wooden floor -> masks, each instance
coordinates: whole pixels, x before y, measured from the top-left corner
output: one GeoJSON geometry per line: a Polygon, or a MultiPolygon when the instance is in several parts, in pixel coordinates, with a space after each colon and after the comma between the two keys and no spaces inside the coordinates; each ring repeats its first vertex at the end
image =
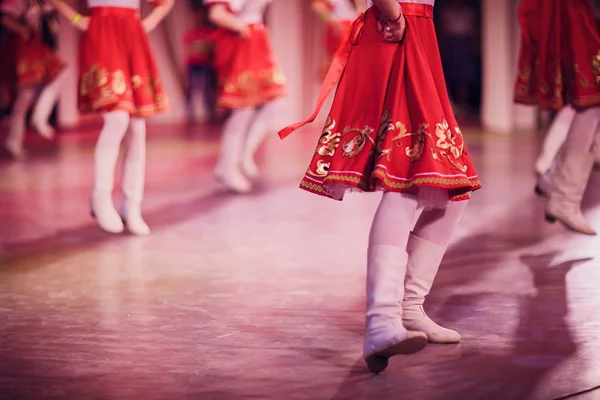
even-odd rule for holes
{"type": "MultiPolygon", "coordinates": [[[[380,195],[351,194],[341,203],[313,196],[297,189],[317,136],[305,131],[283,142],[273,137],[258,157],[265,177],[252,195],[231,196],[213,180],[212,170],[218,145],[216,133],[203,127],[155,126],[150,128],[145,214],[154,234],[148,237],[111,236],[100,231],[89,216],[88,194],[91,180],[94,130],[65,133],[57,143],[49,145],[33,138],[28,162],[0,163],[0,399],[141,399],[146,400],[209,399],[553,399],[600,386],[600,261],[600,238],[579,236],[543,222],[543,203],[533,195],[533,162],[539,143],[535,135],[495,136],[469,131],[470,149],[484,185],[470,203],[454,241],[447,254],[426,308],[433,317],[463,334],[462,345],[431,345],[417,355],[395,358],[384,375],[369,376],[361,359],[364,312],[365,246],[371,219],[380,195]]],[[[586,198],[586,216],[600,229],[600,173],[595,174],[586,198]]],[[[594,390],[580,398],[600,398],[594,390]]]]}

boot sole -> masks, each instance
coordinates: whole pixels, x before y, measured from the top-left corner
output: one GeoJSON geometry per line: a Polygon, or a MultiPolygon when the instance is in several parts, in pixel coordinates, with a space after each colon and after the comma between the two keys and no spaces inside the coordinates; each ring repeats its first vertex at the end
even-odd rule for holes
{"type": "Polygon", "coordinates": [[[377,374],[383,372],[387,367],[389,358],[396,355],[405,355],[417,353],[427,346],[428,341],[426,337],[412,337],[395,344],[383,350],[366,357],[365,359],[369,372],[377,374]]]}

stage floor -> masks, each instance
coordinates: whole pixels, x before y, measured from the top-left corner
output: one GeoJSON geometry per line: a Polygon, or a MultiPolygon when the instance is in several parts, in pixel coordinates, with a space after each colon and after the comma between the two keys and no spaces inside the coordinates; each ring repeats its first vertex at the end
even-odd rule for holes
{"type": "MultiPolygon", "coordinates": [[[[431,316],[462,333],[462,345],[431,345],[417,355],[394,358],[389,369],[379,377],[368,374],[361,357],[364,316],[365,256],[369,225],[381,194],[351,194],[341,203],[308,194],[296,188],[314,149],[317,133],[302,132],[282,142],[273,136],[258,157],[265,178],[251,195],[237,196],[227,193],[211,176],[218,145],[215,129],[181,126],[150,126],[145,215],[154,233],[148,238],[109,235],[100,231],[89,216],[88,194],[91,182],[94,130],[66,133],[52,146],[34,139],[30,161],[0,164],[0,399],[142,399],[147,400],[210,399],[553,399],[600,386],[600,268],[600,238],[573,234],[543,221],[543,202],[533,195],[533,163],[540,140],[534,135],[496,136],[471,130],[466,137],[484,186],[471,201],[426,305],[431,316]]],[[[585,202],[587,218],[600,230],[600,173],[595,173],[585,202]]],[[[580,398],[600,398],[594,390],[580,398]]]]}

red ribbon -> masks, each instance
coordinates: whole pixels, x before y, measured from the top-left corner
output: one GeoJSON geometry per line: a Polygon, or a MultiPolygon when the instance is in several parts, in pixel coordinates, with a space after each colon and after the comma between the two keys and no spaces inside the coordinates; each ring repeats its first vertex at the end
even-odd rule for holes
{"type": "Polygon", "coordinates": [[[277,133],[282,140],[298,129],[314,121],[318,115],[323,105],[330,94],[336,86],[345,68],[353,46],[359,41],[365,22],[365,16],[361,13],[354,22],[350,31],[343,44],[337,52],[321,86],[315,109],[310,117],[304,121],[287,126],[277,133]]]}

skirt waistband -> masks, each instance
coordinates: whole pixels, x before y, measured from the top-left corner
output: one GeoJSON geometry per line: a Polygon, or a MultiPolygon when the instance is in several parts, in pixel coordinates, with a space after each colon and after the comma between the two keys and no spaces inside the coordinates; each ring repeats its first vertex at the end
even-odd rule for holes
{"type": "Polygon", "coordinates": [[[101,16],[112,16],[120,18],[134,18],[139,19],[139,10],[134,8],[118,7],[91,7],[90,12],[92,17],[101,16]]]}
{"type": "MultiPolygon", "coordinates": [[[[420,17],[433,18],[434,10],[433,6],[428,4],[416,3],[400,2],[402,7],[402,11],[405,16],[415,16],[420,17]]],[[[373,12],[377,16],[381,15],[381,13],[377,7],[373,6],[365,13],[373,12]]]]}

